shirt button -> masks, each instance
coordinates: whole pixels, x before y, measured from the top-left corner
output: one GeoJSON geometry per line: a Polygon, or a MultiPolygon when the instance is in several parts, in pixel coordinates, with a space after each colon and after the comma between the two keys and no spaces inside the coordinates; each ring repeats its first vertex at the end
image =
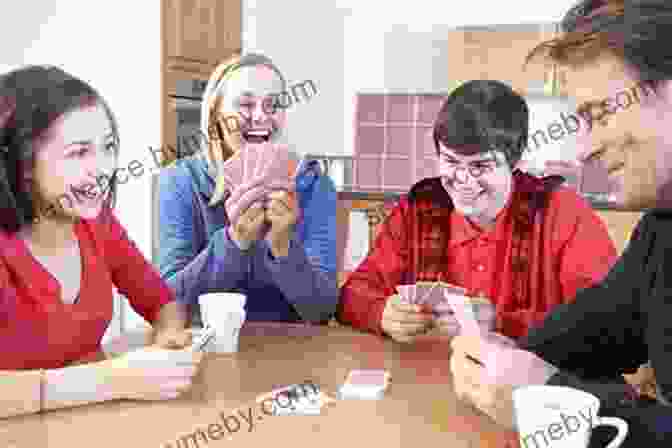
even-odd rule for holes
{"type": "Polygon", "coordinates": [[[481,272],[485,271],[485,267],[481,264],[480,264],[476,266],[476,270],[479,272],[481,272]]]}

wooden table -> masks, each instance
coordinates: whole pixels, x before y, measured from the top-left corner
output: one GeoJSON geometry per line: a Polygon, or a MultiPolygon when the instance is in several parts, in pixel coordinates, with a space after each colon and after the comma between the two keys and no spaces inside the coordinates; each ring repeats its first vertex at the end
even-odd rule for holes
{"type": "Polygon", "coordinates": [[[179,399],[165,402],[141,402],[119,401],[48,412],[44,414],[11,418],[0,422],[0,446],[4,448],[75,447],[116,448],[120,447],[209,448],[240,446],[345,447],[404,447],[425,445],[458,448],[504,447],[503,438],[512,434],[503,431],[472,408],[459,402],[454,394],[449,367],[450,348],[446,340],[439,337],[428,336],[412,345],[405,345],[343,327],[313,327],[312,334],[288,334],[287,330],[275,329],[274,334],[248,334],[260,328],[256,327],[245,327],[241,336],[239,353],[228,355],[208,355],[204,360],[191,392],[179,399]],[[258,395],[271,391],[274,387],[312,380],[333,397],[349,370],[358,368],[387,369],[392,375],[391,384],[384,398],[378,401],[337,401],[317,416],[266,416],[255,399],[258,395]],[[228,419],[230,434],[222,421],[237,411],[253,415],[253,427],[239,417],[240,429],[236,429],[236,420],[228,419]]]}

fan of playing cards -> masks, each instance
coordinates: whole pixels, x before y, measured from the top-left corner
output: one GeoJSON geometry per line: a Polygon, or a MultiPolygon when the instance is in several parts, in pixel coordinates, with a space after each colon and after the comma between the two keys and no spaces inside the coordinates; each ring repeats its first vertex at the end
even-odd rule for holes
{"type": "Polygon", "coordinates": [[[467,297],[467,289],[444,282],[438,281],[436,282],[420,282],[410,285],[398,285],[396,288],[399,294],[406,303],[431,306],[435,314],[439,318],[448,314],[453,315],[463,333],[481,334],[481,328],[488,328],[492,323],[494,308],[489,304],[485,306],[481,300],[479,304],[472,298],[467,297]]]}
{"type": "Polygon", "coordinates": [[[427,282],[419,281],[414,284],[404,285],[398,285],[396,288],[399,294],[405,302],[412,304],[426,304],[432,306],[436,306],[443,303],[447,303],[447,300],[444,296],[445,293],[462,295],[466,294],[466,289],[444,282],[437,281],[435,282],[427,282]]]}
{"type": "Polygon", "coordinates": [[[247,144],[239,151],[225,162],[221,174],[231,195],[225,204],[229,218],[232,222],[236,220],[238,215],[253,203],[259,201],[264,201],[269,192],[273,190],[285,190],[289,192],[293,192],[298,166],[298,160],[289,150],[287,145],[264,143],[262,144],[247,144]]]}

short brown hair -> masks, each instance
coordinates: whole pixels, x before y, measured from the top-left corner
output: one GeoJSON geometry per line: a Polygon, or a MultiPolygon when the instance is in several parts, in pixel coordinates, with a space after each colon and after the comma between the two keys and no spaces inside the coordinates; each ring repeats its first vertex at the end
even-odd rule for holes
{"type": "Polygon", "coordinates": [[[623,59],[626,65],[634,70],[641,81],[657,82],[672,78],[672,47],[668,44],[672,37],[672,3],[668,0],[582,0],[568,11],[561,23],[561,30],[563,34],[559,37],[542,43],[530,51],[526,59],[526,63],[536,56],[543,55],[560,64],[579,65],[594,59],[604,51],[610,51],[623,59]]]}

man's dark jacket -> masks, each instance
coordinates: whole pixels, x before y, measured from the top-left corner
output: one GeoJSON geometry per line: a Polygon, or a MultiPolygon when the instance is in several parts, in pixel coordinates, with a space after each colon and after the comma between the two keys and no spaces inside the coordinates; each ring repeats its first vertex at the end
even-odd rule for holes
{"type": "MultiPolygon", "coordinates": [[[[645,448],[672,447],[672,408],[656,402],[634,398],[632,392],[621,377],[622,373],[634,373],[640,365],[650,360],[659,386],[667,402],[672,402],[672,211],[649,211],[640,220],[624,253],[601,283],[579,291],[574,302],[557,306],[538,328],[532,328],[522,343],[522,348],[529,350],[561,369],[547,384],[568,386],[587,391],[601,399],[600,415],[620,417],[629,423],[629,434],[621,448],[638,447],[645,448]]],[[[604,447],[615,430],[595,430],[590,446],[604,447]]]]}

